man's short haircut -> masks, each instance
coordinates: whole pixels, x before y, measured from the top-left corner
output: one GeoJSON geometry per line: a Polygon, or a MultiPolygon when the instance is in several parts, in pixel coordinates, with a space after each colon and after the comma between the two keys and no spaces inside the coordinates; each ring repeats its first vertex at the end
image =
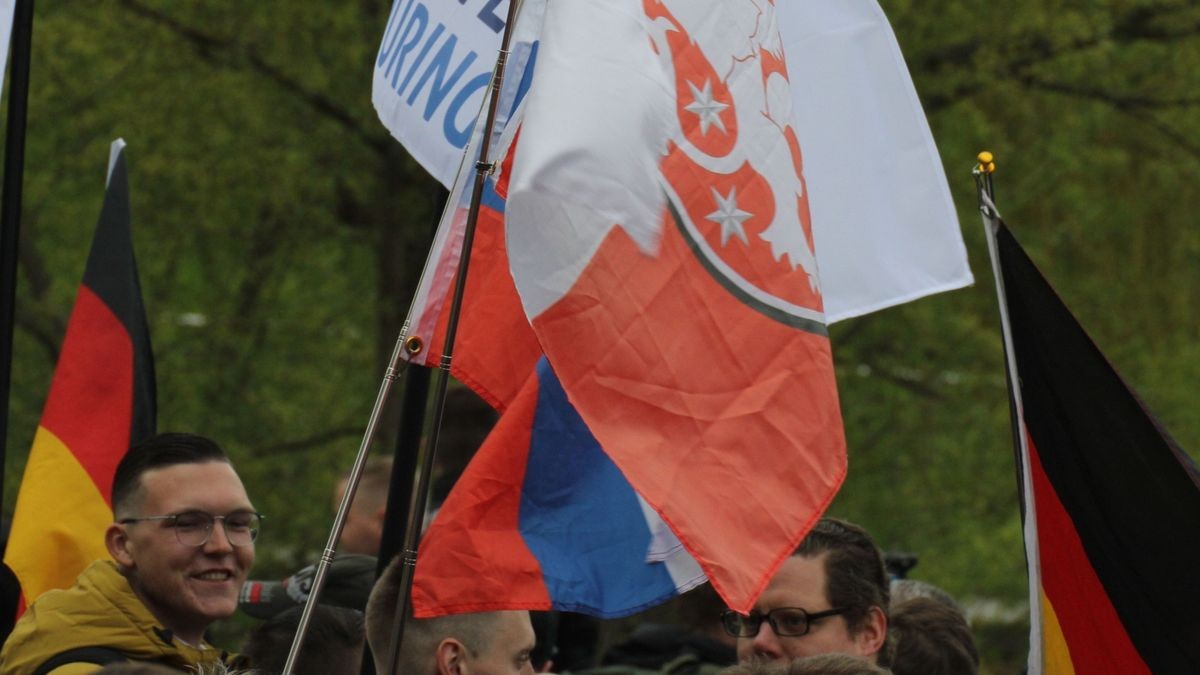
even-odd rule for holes
{"type": "Polygon", "coordinates": [[[932,598],[918,597],[899,603],[893,608],[890,620],[894,649],[891,667],[895,675],[973,675],[978,672],[979,656],[968,624],[963,614],[951,606],[932,598]]]}
{"type": "Polygon", "coordinates": [[[185,433],[163,433],[149,437],[132,446],[117,466],[114,476],[112,492],[112,503],[118,518],[131,515],[128,511],[134,508],[140,492],[142,476],[149,471],[182,464],[194,464],[212,462],[229,462],[227,456],[215,442],[203,436],[185,433]]]}
{"type": "MultiPolygon", "coordinates": [[[[403,635],[397,672],[415,675],[423,675],[435,672],[435,652],[439,643],[446,638],[458,639],[473,655],[481,654],[489,648],[500,614],[495,612],[461,614],[422,619],[408,617],[403,635]]],[[[377,582],[368,599],[365,616],[367,639],[379,671],[384,672],[383,664],[390,657],[390,644],[399,596],[401,577],[400,557],[398,555],[387,567],[377,582]]]]}
{"type": "MultiPolygon", "coordinates": [[[[845,620],[853,636],[865,627],[872,607],[878,607],[887,618],[890,598],[889,583],[882,553],[867,532],[858,525],[836,518],[822,518],[801,543],[793,555],[809,558],[824,557],[824,568],[826,579],[826,596],[832,608],[846,607],[845,620]]],[[[879,652],[880,663],[886,665],[887,641],[879,652]]]]}
{"type": "MultiPolygon", "coordinates": [[[[319,604],[312,614],[304,642],[297,661],[296,675],[355,675],[359,673],[364,639],[364,622],[362,613],[355,610],[319,604]]],[[[261,624],[248,638],[241,654],[255,672],[270,673],[282,672],[304,609],[299,606],[283,612],[261,624]]]]}

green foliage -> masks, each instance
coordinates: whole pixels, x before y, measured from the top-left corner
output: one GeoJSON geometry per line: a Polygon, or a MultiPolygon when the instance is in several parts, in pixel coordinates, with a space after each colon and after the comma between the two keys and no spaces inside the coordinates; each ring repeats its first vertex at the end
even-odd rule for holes
{"type": "MultiPolygon", "coordinates": [[[[129,142],[135,238],[159,373],[160,428],[207,432],[227,444],[267,520],[258,575],[283,575],[313,556],[328,535],[334,477],[348,467],[425,253],[439,190],[387,135],[370,105],[370,71],[390,3],[63,1],[38,5],[35,29],[14,379],[3,504],[11,509],[100,206],[108,142],[119,135],[129,142]]],[[[1192,455],[1200,446],[1195,383],[1200,376],[1200,235],[1192,224],[1200,208],[1195,132],[1200,120],[1200,8],[1185,0],[882,2],[901,43],[944,159],[977,280],[976,286],[836,325],[833,334],[850,455],[850,476],[832,511],[866,524],[886,548],[920,555],[914,576],[941,584],[960,597],[1022,602],[1026,593],[1002,355],[993,286],[969,173],[978,150],[997,153],[997,200],[1014,231],[1096,341],[1192,455]]]]}

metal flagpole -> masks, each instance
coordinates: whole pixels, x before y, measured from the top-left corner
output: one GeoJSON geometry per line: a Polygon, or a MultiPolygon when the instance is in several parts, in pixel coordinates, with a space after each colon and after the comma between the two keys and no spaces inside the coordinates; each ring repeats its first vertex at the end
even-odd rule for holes
{"type": "MultiPolygon", "coordinates": [[[[1028,464],[1029,453],[1027,433],[1023,415],[1023,404],[1016,362],[1004,283],[999,261],[997,233],[1002,223],[994,199],[993,175],[996,167],[992,153],[984,151],[978,155],[979,162],[973,171],[976,183],[979,202],[996,288],[1003,340],[1007,378],[1011,399],[1011,416],[1020,482],[1023,498],[1021,502],[1023,522],[1023,531],[1027,560],[1038,556],[1037,532],[1030,525],[1033,521],[1027,511],[1034,507],[1034,497],[1031,474],[1028,464]]],[[[1041,675],[1042,657],[1040,599],[1040,566],[1027,564],[1029,579],[1031,633],[1030,638],[1029,675],[1041,675]]]]}
{"type": "Polygon", "coordinates": [[[29,80],[34,0],[17,0],[13,17],[9,90],[9,106],[7,122],[2,203],[0,203],[0,289],[0,319],[3,337],[0,341],[0,499],[3,491],[11,380],[12,352],[15,317],[17,270],[29,80]]]}
{"type": "MultiPolygon", "coordinates": [[[[417,542],[424,516],[434,455],[441,426],[448,375],[465,285],[466,274],[485,181],[494,168],[488,160],[489,148],[508,51],[512,25],[520,2],[513,0],[510,4],[495,69],[479,158],[475,165],[476,174],[448,320],[443,353],[436,382],[431,432],[420,449],[416,459],[418,468],[410,502],[402,555],[402,602],[398,603],[397,618],[392,635],[390,661],[394,673],[404,629],[404,618],[408,613],[408,595],[415,567],[417,542]]],[[[281,675],[292,675],[331,563],[364,468],[369,450],[387,396],[398,375],[403,349],[419,349],[419,342],[411,344],[407,334],[410,325],[406,322],[398,338],[379,390],[325,548],[315,570],[312,584],[286,661],[281,675]]]]}
{"type": "Polygon", "coordinates": [[[319,596],[325,582],[329,566],[333,559],[335,551],[366,462],[370,444],[374,436],[387,396],[400,371],[402,351],[407,330],[407,324],[397,339],[377,395],[352,468],[347,481],[347,486],[337,511],[328,541],[316,568],[312,583],[282,675],[291,675],[319,596]]]}
{"type": "Polygon", "coordinates": [[[411,603],[411,589],[417,558],[417,548],[425,513],[432,467],[442,424],[447,384],[465,289],[471,250],[486,180],[495,168],[488,156],[507,62],[514,23],[521,1],[511,0],[493,75],[490,96],[478,159],[475,165],[475,178],[464,233],[452,302],[450,308],[441,360],[434,384],[434,405],[430,431],[418,457],[419,471],[415,480],[401,557],[401,573],[399,594],[389,647],[388,672],[393,675],[397,672],[400,650],[411,603]]]}

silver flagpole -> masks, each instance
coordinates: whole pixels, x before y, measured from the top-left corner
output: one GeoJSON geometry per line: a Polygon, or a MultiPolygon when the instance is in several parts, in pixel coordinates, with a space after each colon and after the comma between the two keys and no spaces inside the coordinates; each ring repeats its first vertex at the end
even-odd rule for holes
{"type": "Polygon", "coordinates": [[[401,356],[408,328],[407,321],[398,337],[381,383],[349,477],[345,491],[337,511],[328,541],[315,570],[314,576],[282,674],[287,675],[292,674],[312,616],[314,612],[339,540],[368,456],[369,449],[390,390],[402,369],[401,356]]]}
{"type": "MultiPolygon", "coordinates": [[[[395,670],[409,601],[408,596],[416,560],[417,539],[423,522],[434,456],[443,415],[447,381],[465,286],[466,274],[485,181],[494,168],[488,161],[489,146],[507,57],[512,25],[520,0],[514,0],[510,5],[495,70],[478,161],[475,166],[476,176],[467,219],[448,322],[443,354],[435,387],[433,427],[418,453],[417,466],[403,548],[402,603],[398,604],[390,655],[391,673],[395,670]]],[[[408,337],[410,323],[406,321],[395,344],[374,404],[325,548],[317,565],[297,630],[281,675],[292,675],[331,563],[363,471],[385,402],[392,386],[407,363],[400,358],[405,351],[416,355],[421,349],[420,339],[408,337]]],[[[457,207],[452,198],[446,205],[444,211],[457,207]]]]}
{"type": "MultiPolygon", "coordinates": [[[[347,484],[337,510],[327,543],[317,564],[313,579],[291,647],[281,675],[292,675],[311,620],[327,577],[329,567],[335,556],[336,548],[353,502],[384,407],[391,389],[408,364],[402,357],[405,352],[414,356],[423,349],[419,338],[409,336],[410,321],[406,320],[394,346],[374,403],[353,465],[347,479],[347,484]]],[[[458,309],[461,304],[461,280],[466,266],[460,261],[459,275],[456,279],[456,294],[451,309],[451,324],[456,331],[458,309]]],[[[418,452],[418,477],[425,462],[432,466],[432,453],[418,452]],[[423,455],[430,455],[427,460],[423,455]]],[[[468,223],[469,232],[464,239],[463,257],[470,249],[470,238],[473,234],[474,219],[468,223]]],[[[438,391],[437,425],[441,419],[441,402],[445,396],[445,382],[438,391]]],[[[447,212],[457,207],[451,198],[445,205],[440,222],[445,222],[447,212]]],[[[477,195],[473,195],[472,214],[477,216],[478,208],[477,195]]],[[[448,346],[442,361],[447,371],[450,351],[448,346]]],[[[488,139],[485,135],[481,161],[486,157],[488,139]]],[[[427,492],[427,487],[421,496],[422,512],[427,492]]],[[[448,330],[447,345],[453,338],[453,333],[448,330]]],[[[457,183],[450,191],[452,198],[457,189],[457,183]]],[[[494,120],[494,113],[489,111],[489,120],[494,120]]],[[[428,469],[424,481],[428,483],[428,469]]],[[[426,259],[426,267],[432,262],[426,259]]]]}
{"type": "Polygon", "coordinates": [[[1028,438],[1023,413],[1023,405],[1005,289],[998,253],[997,233],[1001,225],[1001,218],[994,201],[993,173],[996,167],[991,152],[981,152],[978,157],[979,162],[973,171],[976,183],[981,214],[995,282],[1002,331],[1006,368],[1013,408],[1014,445],[1020,450],[1018,460],[1023,497],[1023,533],[1027,559],[1030,605],[1030,647],[1028,663],[1028,675],[1042,675],[1042,618],[1040,612],[1040,565],[1035,564],[1039,557],[1036,526],[1036,520],[1031,512],[1034,507],[1034,495],[1029,464],[1028,438]]]}

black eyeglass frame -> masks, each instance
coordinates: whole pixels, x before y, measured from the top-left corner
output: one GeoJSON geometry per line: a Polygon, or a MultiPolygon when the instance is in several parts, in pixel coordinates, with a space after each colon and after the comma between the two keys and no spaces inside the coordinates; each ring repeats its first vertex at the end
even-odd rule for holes
{"type": "Polygon", "coordinates": [[[811,630],[813,622],[832,616],[844,614],[850,611],[851,607],[842,607],[816,612],[810,612],[802,608],[790,607],[779,607],[762,614],[756,610],[752,610],[750,614],[744,615],[732,609],[724,610],[720,615],[722,626],[726,633],[734,637],[743,638],[752,638],[758,635],[764,621],[769,623],[775,635],[782,637],[798,637],[808,634],[811,630]],[[779,611],[800,612],[805,616],[805,626],[803,632],[785,632],[780,630],[773,615],[779,611]],[[733,629],[735,619],[739,627],[753,623],[753,632],[746,633],[733,629]]]}
{"type": "Polygon", "coordinates": [[[118,524],[135,524],[139,522],[154,521],[171,521],[170,527],[175,531],[176,538],[181,545],[197,548],[203,547],[210,541],[217,522],[220,522],[226,538],[232,546],[238,547],[252,545],[256,541],[260,531],[261,525],[265,518],[262,514],[252,511],[239,511],[224,515],[215,515],[202,511],[187,511],[179,513],[166,515],[134,517],[118,520],[118,524]],[[182,535],[178,526],[178,518],[184,516],[203,516],[207,518],[206,534],[201,542],[194,544],[183,541],[182,535]],[[227,519],[235,516],[253,516],[257,519],[253,527],[248,528],[250,533],[250,541],[246,543],[236,543],[230,536],[230,532],[226,524],[227,519]]]}

